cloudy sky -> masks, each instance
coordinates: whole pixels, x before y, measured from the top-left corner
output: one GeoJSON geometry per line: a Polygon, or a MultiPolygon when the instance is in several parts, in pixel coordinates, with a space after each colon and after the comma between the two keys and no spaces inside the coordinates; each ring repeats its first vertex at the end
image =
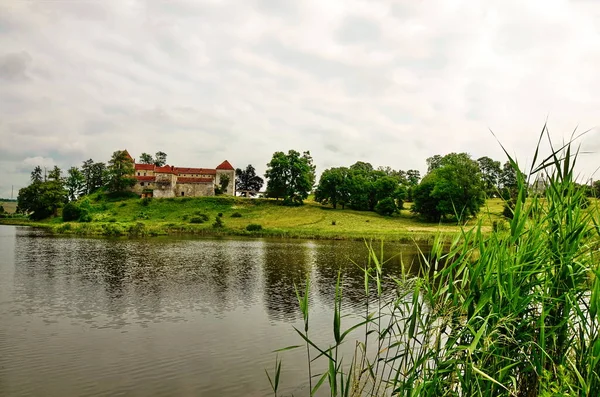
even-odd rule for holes
{"type": "Polygon", "coordinates": [[[489,130],[493,130],[508,150],[524,163],[531,158],[539,130],[548,117],[551,134],[559,141],[578,126],[580,131],[592,129],[582,141],[583,149],[592,153],[580,158],[580,172],[589,178],[600,164],[600,136],[595,129],[600,123],[600,2],[592,0],[484,1],[237,0],[64,0],[1,0],[0,11],[0,198],[27,184],[34,165],[68,167],[86,160],[107,161],[113,151],[126,148],[136,157],[143,152],[166,151],[170,165],[214,167],[227,158],[236,168],[251,163],[262,173],[274,150],[310,150],[319,170],[361,160],[398,169],[416,168],[425,171],[425,158],[435,154],[466,151],[476,158],[486,155],[504,161],[504,155],[489,130]]]}

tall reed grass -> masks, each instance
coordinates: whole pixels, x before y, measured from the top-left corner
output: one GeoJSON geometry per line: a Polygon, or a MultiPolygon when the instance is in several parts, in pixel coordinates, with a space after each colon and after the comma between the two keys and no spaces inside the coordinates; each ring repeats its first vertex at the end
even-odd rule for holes
{"type": "MultiPolygon", "coordinates": [[[[482,233],[481,227],[464,231],[449,244],[438,237],[431,252],[423,256],[422,271],[418,277],[406,275],[394,280],[395,291],[385,291],[383,280],[383,255],[367,244],[370,259],[364,266],[365,313],[347,329],[343,328],[341,311],[342,285],[339,278],[335,288],[333,338],[330,346],[319,346],[310,339],[308,288],[297,296],[304,320],[304,329],[296,330],[306,350],[310,395],[326,390],[332,396],[516,396],[520,397],[561,395],[600,396],[600,349],[599,326],[600,288],[598,264],[599,225],[593,210],[582,208],[583,192],[575,186],[574,167],[577,153],[571,141],[540,161],[536,150],[530,177],[543,170],[550,176],[545,198],[527,197],[528,181],[518,172],[518,194],[509,229],[489,234],[482,233]],[[339,352],[342,343],[356,343],[355,355],[344,359],[339,352]],[[314,374],[315,360],[326,360],[328,371],[314,374]],[[361,340],[348,338],[363,328],[361,340]]],[[[280,361],[275,370],[277,382],[271,382],[276,395],[279,382],[280,361]]],[[[509,156],[512,166],[518,171],[517,162],[509,156]]],[[[540,139],[548,133],[544,127],[540,139]]]]}

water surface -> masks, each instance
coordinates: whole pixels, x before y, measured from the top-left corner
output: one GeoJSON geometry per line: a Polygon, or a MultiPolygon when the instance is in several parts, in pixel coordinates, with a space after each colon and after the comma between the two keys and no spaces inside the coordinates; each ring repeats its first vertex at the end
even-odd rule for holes
{"type": "MultiPolygon", "coordinates": [[[[272,369],[275,356],[273,350],[302,343],[292,327],[303,324],[292,285],[311,279],[311,332],[316,340],[324,344],[332,341],[331,331],[333,292],[338,269],[344,273],[344,310],[349,313],[362,312],[363,283],[362,272],[352,261],[362,265],[367,257],[363,242],[329,241],[171,238],[123,239],[52,237],[39,230],[21,227],[0,226],[0,396],[259,396],[270,395],[264,368],[272,369]]],[[[283,387],[287,394],[306,395],[306,359],[302,350],[283,352],[283,387]]],[[[414,263],[416,252],[410,245],[387,244],[386,258],[400,253],[406,264],[414,263]]],[[[400,255],[386,263],[389,275],[401,273],[400,255]]]]}

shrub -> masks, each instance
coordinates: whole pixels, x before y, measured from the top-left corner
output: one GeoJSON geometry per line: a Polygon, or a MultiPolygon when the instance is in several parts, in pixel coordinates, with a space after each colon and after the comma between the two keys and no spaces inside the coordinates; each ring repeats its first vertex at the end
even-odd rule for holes
{"type": "Polygon", "coordinates": [[[190,219],[190,223],[199,224],[201,224],[205,222],[205,219],[203,217],[195,216],[197,217],[193,217],[190,219]]]}
{"type": "Polygon", "coordinates": [[[216,215],[219,217],[222,217],[223,215],[224,214],[220,212],[216,215]]]}
{"type": "Polygon", "coordinates": [[[224,227],[224,223],[221,217],[217,216],[216,218],[215,216],[215,221],[212,225],[213,228],[222,228],[224,227]]]}
{"type": "Polygon", "coordinates": [[[142,236],[146,234],[146,228],[145,224],[141,222],[138,222],[134,225],[129,227],[128,231],[129,235],[136,236],[142,236]]]}
{"type": "Polygon", "coordinates": [[[209,216],[207,214],[203,213],[200,211],[196,211],[194,214],[195,216],[200,218],[205,222],[209,220],[209,216]]]}
{"type": "Polygon", "coordinates": [[[398,209],[393,198],[389,197],[387,197],[378,202],[376,206],[375,205],[375,210],[378,214],[386,216],[390,216],[394,214],[398,209]]]}
{"type": "Polygon", "coordinates": [[[264,228],[261,227],[263,226],[259,224],[250,224],[246,226],[246,230],[251,232],[256,231],[260,231],[264,228]]]}
{"type": "Polygon", "coordinates": [[[119,207],[123,207],[127,206],[127,203],[125,202],[123,202],[119,204],[119,207]]]}
{"type": "Polygon", "coordinates": [[[152,197],[144,197],[141,201],[141,205],[146,206],[148,206],[152,201],[152,197]]]}
{"type": "Polygon", "coordinates": [[[62,215],[63,221],[67,222],[79,220],[82,210],[78,204],[74,202],[68,202],[63,208],[62,215]]]}
{"type": "Polygon", "coordinates": [[[4,209],[3,205],[0,205],[0,214],[4,214],[5,213],[5,209],[4,209]]]}
{"type": "Polygon", "coordinates": [[[88,210],[84,208],[81,208],[81,214],[79,218],[79,222],[86,222],[84,223],[90,222],[92,221],[92,217],[88,210]]]}
{"type": "Polygon", "coordinates": [[[515,201],[514,199],[510,199],[505,202],[502,215],[508,219],[512,219],[513,217],[513,213],[515,206],[515,201]]]}
{"type": "Polygon", "coordinates": [[[241,218],[242,216],[242,214],[238,212],[234,212],[231,216],[233,218],[241,218]]]}
{"type": "Polygon", "coordinates": [[[331,223],[334,227],[336,225],[336,221],[334,220],[333,219],[331,223]]]}

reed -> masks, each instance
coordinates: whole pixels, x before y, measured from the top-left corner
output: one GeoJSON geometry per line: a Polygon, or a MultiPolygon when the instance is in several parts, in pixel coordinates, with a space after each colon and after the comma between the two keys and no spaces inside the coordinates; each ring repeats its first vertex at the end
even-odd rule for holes
{"type": "MultiPolygon", "coordinates": [[[[583,192],[575,186],[574,168],[578,153],[572,140],[558,148],[552,148],[551,155],[538,161],[539,149],[535,153],[530,178],[542,170],[550,176],[545,198],[527,197],[528,181],[518,172],[518,195],[508,228],[485,234],[481,225],[464,229],[449,242],[447,236],[437,236],[431,252],[423,255],[422,269],[418,276],[405,275],[393,281],[393,288],[387,291],[383,278],[383,255],[368,243],[369,259],[363,266],[365,285],[365,312],[345,330],[342,323],[353,321],[341,315],[343,284],[340,277],[335,287],[333,339],[327,347],[317,345],[310,339],[308,290],[299,299],[305,322],[305,332],[297,331],[305,343],[309,368],[318,360],[328,360],[326,372],[314,375],[309,370],[310,396],[327,385],[330,396],[514,396],[518,397],[564,395],[600,396],[600,351],[599,324],[600,288],[598,261],[599,223],[595,212],[583,208],[583,192]],[[339,354],[342,343],[356,343],[354,355],[345,361],[339,354]],[[348,338],[350,332],[364,327],[360,340],[348,338]],[[312,386],[313,375],[319,381],[312,386]]],[[[512,166],[518,169],[516,161],[509,156],[512,166]]],[[[545,126],[539,139],[548,135],[545,126]]]]}

